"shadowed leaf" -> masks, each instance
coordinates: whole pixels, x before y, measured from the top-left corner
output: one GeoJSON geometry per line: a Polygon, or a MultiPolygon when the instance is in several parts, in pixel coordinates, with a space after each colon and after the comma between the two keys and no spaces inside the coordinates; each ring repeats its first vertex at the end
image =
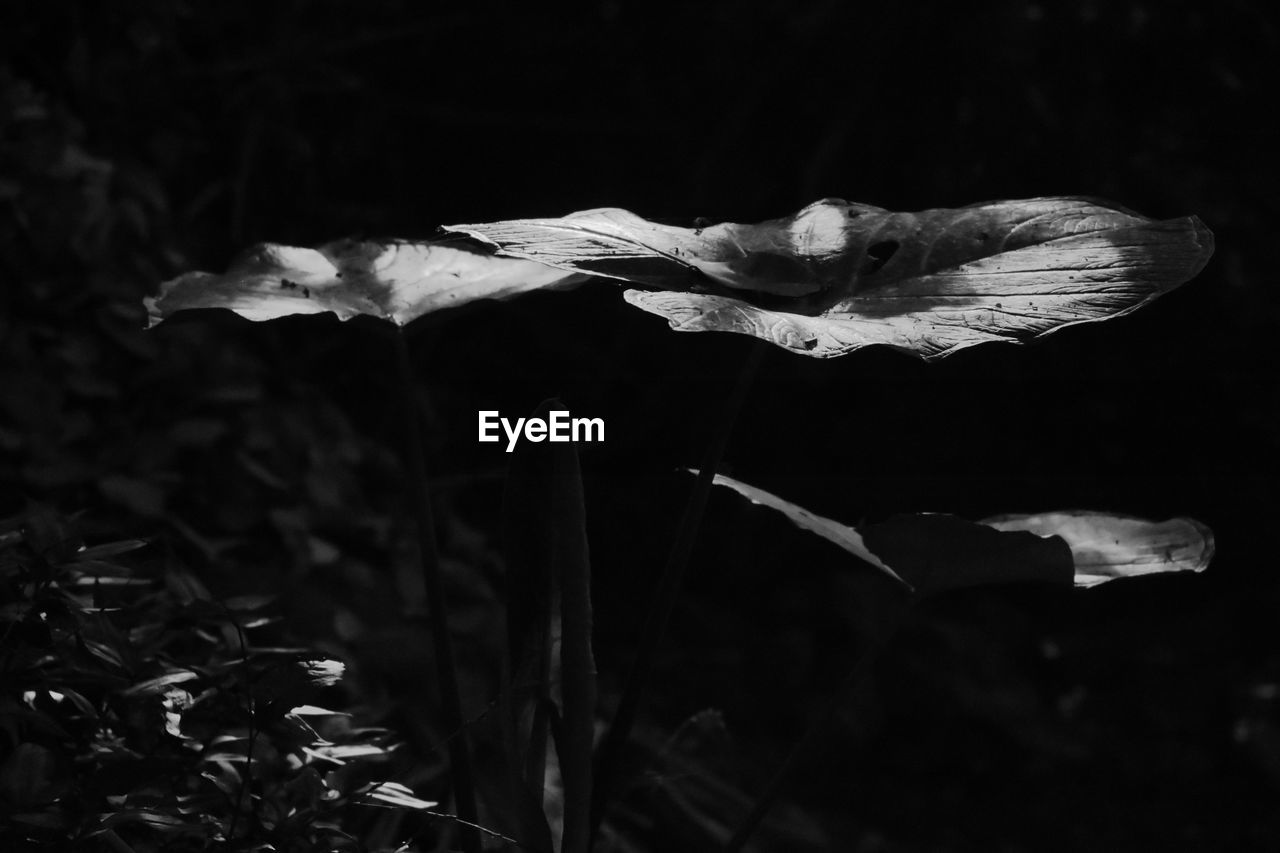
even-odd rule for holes
{"type": "Polygon", "coordinates": [[[1061,539],[1040,537],[1026,532],[1004,532],[947,514],[897,515],[882,522],[865,526],[862,531],[867,546],[895,570],[920,594],[992,584],[1030,582],[1070,584],[1073,577],[1072,554],[1061,539]]]}
{"type": "Polygon", "coordinates": [[[979,343],[1023,341],[1071,324],[1100,320],[1128,313],[1196,275],[1213,252],[1212,233],[1195,217],[1156,221],[1105,203],[1080,198],[1050,197],[901,214],[836,199],[821,200],[792,216],[752,225],[727,223],[698,230],[660,225],[618,209],[590,210],[563,217],[453,226],[448,228],[494,245],[501,253],[573,271],[615,278],[655,289],[626,291],[628,302],[665,318],[679,331],[728,331],[752,335],[798,353],[832,358],[871,344],[887,344],[931,360],[979,343]]]}
{"type": "Polygon", "coordinates": [[[26,806],[53,802],[64,792],[70,782],[64,760],[55,752],[39,744],[27,742],[17,744],[0,763],[0,796],[10,803],[26,806]]]}
{"type": "MultiPolygon", "coordinates": [[[[643,774],[611,809],[600,847],[607,850],[721,850],[751,810],[754,798],[750,795],[752,770],[739,741],[731,735],[721,712],[709,708],[692,715],[670,734],[651,728],[639,728],[634,747],[645,763],[643,774]]],[[[816,821],[795,805],[784,801],[776,804],[762,824],[754,843],[747,844],[746,851],[827,851],[835,848],[816,821]]]]}
{"type": "Polygon", "coordinates": [[[779,511],[798,526],[816,534],[877,567],[921,594],[992,583],[1043,582],[1089,587],[1116,578],[1163,572],[1204,570],[1212,557],[1214,548],[1212,532],[1202,524],[1186,517],[1158,523],[1132,517],[1084,511],[1070,511],[1029,515],[1003,515],[975,522],[944,514],[901,515],[857,529],[820,516],[762,490],[719,475],[714,482],[729,487],[756,503],[779,511]]]}

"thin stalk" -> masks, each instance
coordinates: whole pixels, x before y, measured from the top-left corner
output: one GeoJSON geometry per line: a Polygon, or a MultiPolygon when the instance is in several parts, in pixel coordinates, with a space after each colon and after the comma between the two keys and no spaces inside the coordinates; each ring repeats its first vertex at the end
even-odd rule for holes
{"type": "Polygon", "coordinates": [[[463,824],[460,818],[454,815],[426,810],[423,813],[432,817],[448,820],[456,824],[469,826],[471,829],[485,834],[492,838],[498,839],[523,850],[529,850],[517,840],[507,836],[478,824],[473,823],[463,824]]]}
{"type": "Polygon", "coordinates": [[[437,676],[440,687],[445,730],[451,734],[447,741],[462,844],[466,853],[481,853],[480,835],[469,827],[476,824],[477,812],[471,759],[464,730],[455,658],[447,618],[447,611],[434,522],[431,508],[424,452],[422,446],[422,426],[415,400],[415,387],[406,334],[401,326],[395,334],[403,402],[406,413],[405,429],[408,448],[410,492],[418,535],[418,547],[428,609],[428,618],[435,654],[437,676]]]}
{"type": "Polygon", "coordinates": [[[600,747],[596,761],[596,784],[593,795],[591,826],[593,839],[597,833],[606,809],[622,751],[629,737],[642,695],[652,671],[654,658],[677,602],[714,478],[743,403],[765,354],[767,345],[757,340],[753,345],[718,419],[711,443],[707,448],[682,517],[656,592],[642,628],[637,655],[630,669],[614,719],[600,747]]]}
{"type": "Polygon", "coordinates": [[[829,699],[821,715],[809,725],[804,733],[791,748],[783,762],[774,773],[748,815],[730,840],[723,849],[723,853],[740,853],[764,819],[795,771],[815,752],[846,698],[855,694],[861,689],[882,653],[901,625],[912,602],[910,600],[897,613],[887,626],[877,633],[870,647],[860,657],[829,699]]]}

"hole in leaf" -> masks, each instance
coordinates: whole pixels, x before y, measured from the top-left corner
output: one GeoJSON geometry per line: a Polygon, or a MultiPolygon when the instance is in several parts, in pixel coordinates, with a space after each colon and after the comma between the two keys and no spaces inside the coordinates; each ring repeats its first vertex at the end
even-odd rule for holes
{"type": "Polygon", "coordinates": [[[862,271],[865,275],[874,273],[881,269],[896,253],[900,246],[899,242],[894,240],[876,242],[867,248],[867,259],[862,271]]]}

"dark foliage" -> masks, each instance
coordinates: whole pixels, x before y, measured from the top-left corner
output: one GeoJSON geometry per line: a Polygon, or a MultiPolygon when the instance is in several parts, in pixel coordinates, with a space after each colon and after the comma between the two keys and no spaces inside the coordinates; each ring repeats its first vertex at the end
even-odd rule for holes
{"type": "MultiPolygon", "coordinates": [[[[1121,584],[1081,595],[969,590],[912,615],[769,827],[775,848],[907,851],[1269,849],[1280,835],[1280,602],[1269,535],[1277,508],[1276,303],[1271,285],[1279,146],[1270,59],[1280,50],[1280,27],[1262,2],[989,3],[954,14],[944,4],[577,2],[562,10],[471,4],[15,2],[0,11],[0,514],[16,520],[3,534],[4,845],[107,844],[103,822],[133,848],[197,848],[239,814],[235,834],[267,839],[265,820],[288,803],[327,811],[372,779],[397,779],[447,812],[440,718],[407,533],[390,345],[365,323],[275,321],[259,327],[210,312],[145,332],[141,300],[158,282],[187,269],[222,269],[236,251],[259,239],[305,246],[352,235],[427,237],[438,224],[621,207],[691,225],[695,217],[755,221],[832,195],[904,210],[1058,193],[1104,196],[1154,216],[1199,215],[1216,232],[1219,253],[1201,278],[1144,313],[1017,352],[970,352],[928,367],[885,351],[820,363],[774,354],[764,367],[729,448],[728,471],[839,520],[926,510],[977,516],[1083,505],[1154,517],[1196,516],[1216,530],[1220,550],[1205,576],[1121,584]],[[385,726],[407,743],[386,760],[386,776],[341,769],[324,800],[324,774],[286,713],[263,720],[257,819],[191,771],[219,733],[243,737],[249,699],[267,671],[293,672],[288,654],[243,655],[246,596],[274,596],[284,624],[245,629],[250,648],[280,642],[347,663],[345,690],[299,701],[355,712],[352,724],[385,726]],[[72,513],[89,543],[146,538],[154,544],[104,561],[114,575],[63,543],[62,516],[27,514],[29,499],[72,513]],[[153,691],[127,692],[169,672],[197,674],[153,691]],[[223,797],[178,809],[178,796],[223,797]]],[[[602,711],[613,701],[708,426],[747,352],[745,341],[671,333],[606,289],[539,295],[425,319],[413,331],[467,717],[483,719],[503,646],[498,515],[507,458],[474,441],[479,408],[522,415],[558,394],[575,413],[605,418],[605,443],[583,447],[602,711]]],[[[633,752],[609,835],[644,849],[703,850],[722,824],[732,824],[897,600],[843,555],[731,500],[714,499],[633,752]]],[[[370,848],[440,840],[449,823],[414,814],[377,821],[352,808],[342,827],[370,848]]],[[[338,743],[362,743],[343,716],[320,732],[338,743]]]]}
{"type": "Polygon", "coordinates": [[[25,849],[195,850],[221,845],[244,850],[366,850],[352,830],[361,823],[350,812],[357,805],[426,807],[399,785],[385,782],[373,762],[390,754],[386,731],[353,724],[349,716],[314,705],[343,676],[343,663],[279,645],[270,596],[241,596],[217,601],[191,573],[160,561],[141,569],[119,559],[147,545],[139,540],[83,546],[70,520],[47,508],[35,507],[0,524],[0,656],[3,660],[0,724],[4,759],[0,766],[0,836],[25,849]]]}

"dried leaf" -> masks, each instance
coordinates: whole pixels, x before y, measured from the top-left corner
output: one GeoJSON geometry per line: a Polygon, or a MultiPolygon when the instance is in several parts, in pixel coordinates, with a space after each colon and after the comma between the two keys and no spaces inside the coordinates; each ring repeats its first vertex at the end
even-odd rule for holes
{"type": "Polygon", "coordinates": [[[253,247],[234,262],[224,275],[191,272],[163,284],[159,295],[145,300],[152,327],[180,310],[196,308],[228,308],[246,319],[260,321],[296,314],[335,313],[341,321],[364,314],[404,325],[423,314],[480,299],[501,299],[535,289],[573,286],[581,277],[536,263],[495,256],[461,242],[363,242],[346,240],[327,244],[315,249],[268,244],[253,247]]]}
{"type": "Polygon", "coordinates": [[[1157,573],[1205,570],[1212,559],[1215,549],[1214,536],[1207,526],[1193,519],[1179,517],[1160,523],[1130,516],[1074,510],[1039,514],[1003,515],[985,519],[982,523],[1003,531],[1027,531],[1043,537],[1056,536],[1066,541],[1073,554],[1076,586],[1089,587],[1117,578],[1157,573]]]}
{"type": "Polygon", "coordinates": [[[821,200],[790,217],[752,225],[727,223],[699,230],[659,225],[619,209],[591,210],[556,219],[532,219],[448,227],[497,247],[501,253],[576,272],[611,277],[657,289],[626,291],[628,302],[666,318],[678,331],[729,331],[751,335],[799,353],[822,357],[838,356],[872,344],[886,344],[932,360],[978,343],[1023,341],[1069,325],[1126,314],[1195,276],[1213,252],[1212,233],[1195,217],[1156,221],[1098,201],[1054,196],[901,214],[836,199],[821,200]]]}

